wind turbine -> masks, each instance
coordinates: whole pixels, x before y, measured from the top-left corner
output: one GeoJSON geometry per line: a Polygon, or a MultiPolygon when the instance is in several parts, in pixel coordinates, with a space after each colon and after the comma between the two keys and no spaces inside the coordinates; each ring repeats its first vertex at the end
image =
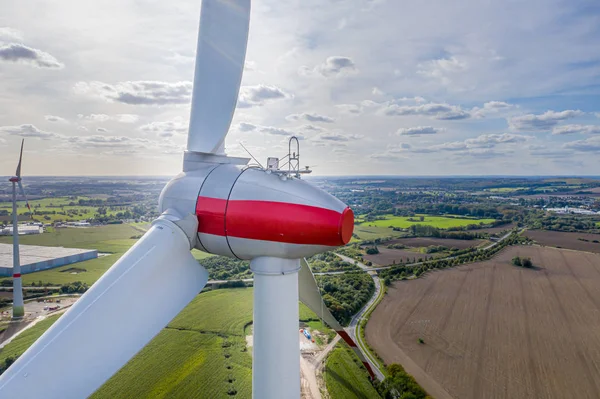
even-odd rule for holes
{"type": "Polygon", "coordinates": [[[12,230],[13,236],[13,319],[21,319],[24,315],[24,305],[20,267],[19,246],[18,225],[17,202],[17,185],[24,198],[27,206],[31,213],[31,210],[21,182],[21,170],[24,140],[23,138],[21,145],[20,156],[15,176],[11,177],[9,180],[12,184],[12,198],[13,202],[12,206],[13,216],[13,226],[12,230]]]}
{"type": "MultiPolygon", "coordinates": [[[[184,153],[183,171],[166,185],[159,198],[160,216],[144,236],[126,253],[49,329],[0,377],[0,398],[83,398],[89,396],[141,349],[202,290],[208,279],[208,273],[189,252],[195,248],[214,254],[249,260],[254,276],[254,294],[253,397],[259,399],[300,398],[298,281],[301,259],[348,243],[353,235],[354,219],[351,209],[331,195],[289,174],[279,174],[260,168],[247,166],[249,159],[229,157],[224,154],[224,142],[236,106],[244,64],[249,26],[250,0],[203,0],[200,22],[187,149],[184,153]]],[[[313,278],[304,280],[300,291],[308,297],[319,294],[313,278]]]]}

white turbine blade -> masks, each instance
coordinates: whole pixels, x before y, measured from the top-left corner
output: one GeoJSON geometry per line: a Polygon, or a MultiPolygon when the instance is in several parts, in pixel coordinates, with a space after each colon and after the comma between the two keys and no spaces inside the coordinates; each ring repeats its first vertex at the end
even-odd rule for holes
{"type": "Polygon", "coordinates": [[[19,177],[21,176],[21,170],[22,158],[24,142],[24,139],[22,139],[20,154],[18,165],[16,171],[16,176],[19,177]]]}
{"type": "Polygon", "coordinates": [[[230,126],[237,102],[244,65],[248,35],[250,12],[250,0],[203,0],[201,11],[190,121],[187,147],[188,151],[208,153],[222,152],[225,138],[230,126]]]}
{"type": "Polygon", "coordinates": [[[301,259],[301,268],[299,272],[299,295],[300,301],[304,303],[307,307],[320,317],[322,321],[335,331],[351,348],[359,358],[369,373],[373,380],[375,375],[371,366],[355,342],[336,319],[326,306],[324,302],[313,274],[306,259],[301,259]]]}
{"type": "Polygon", "coordinates": [[[21,193],[25,200],[26,204],[27,207],[30,213],[30,218],[33,218],[33,213],[32,211],[23,187],[20,179],[18,182],[17,181],[21,193]]]}
{"type": "Polygon", "coordinates": [[[203,289],[209,275],[190,253],[188,239],[184,232],[171,222],[159,219],[143,237],[85,294],[0,377],[0,398],[36,399],[41,398],[86,398],[96,390],[154,337],[203,289]]]}

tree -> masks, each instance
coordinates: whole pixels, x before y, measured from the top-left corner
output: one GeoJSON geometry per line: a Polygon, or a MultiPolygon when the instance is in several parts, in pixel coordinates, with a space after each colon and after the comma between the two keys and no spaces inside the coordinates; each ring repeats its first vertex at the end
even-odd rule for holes
{"type": "Polygon", "coordinates": [[[517,256],[512,259],[512,264],[516,266],[522,266],[522,262],[520,257],[517,256]]]}
{"type": "Polygon", "coordinates": [[[379,253],[379,251],[377,247],[375,246],[374,246],[366,249],[366,253],[370,255],[380,254],[379,253]]]}

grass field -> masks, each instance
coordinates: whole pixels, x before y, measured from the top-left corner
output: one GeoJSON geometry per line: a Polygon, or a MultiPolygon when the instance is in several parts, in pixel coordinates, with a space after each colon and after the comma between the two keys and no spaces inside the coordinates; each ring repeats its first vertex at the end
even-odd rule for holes
{"type": "Polygon", "coordinates": [[[389,287],[385,298],[373,313],[366,327],[366,339],[386,363],[401,363],[433,397],[442,397],[431,384],[436,383],[454,398],[534,398],[600,398],[600,385],[597,378],[600,362],[600,300],[600,255],[586,252],[531,246],[506,248],[491,260],[428,273],[423,278],[395,283],[389,287]],[[512,266],[511,259],[516,256],[531,258],[536,269],[528,269],[512,266]]]}
{"type": "Polygon", "coordinates": [[[473,224],[488,224],[494,222],[494,219],[478,219],[466,218],[422,215],[418,215],[411,217],[404,217],[400,216],[386,215],[385,219],[361,223],[361,226],[368,227],[382,227],[387,228],[391,227],[402,228],[407,228],[415,224],[426,225],[443,229],[453,227],[462,227],[473,224]],[[419,220],[423,216],[423,221],[419,220]]]}
{"type": "Polygon", "coordinates": [[[373,240],[378,238],[393,237],[397,237],[401,235],[401,232],[394,231],[390,228],[384,227],[369,226],[370,222],[366,222],[361,224],[355,224],[354,233],[360,238],[358,239],[353,237],[352,242],[364,240],[373,240]]]}
{"type": "Polygon", "coordinates": [[[381,397],[369,381],[367,372],[354,353],[348,348],[346,344],[339,342],[329,355],[326,361],[326,366],[324,370],[324,377],[328,393],[332,399],[352,399],[350,398],[363,399],[379,398],[381,397]]]}
{"type": "MultiPolygon", "coordinates": [[[[85,228],[63,228],[57,229],[53,232],[35,235],[28,235],[19,237],[20,244],[28,245],[57,246],[92,249],[97,249],[101,252],[108,252],[113,253],[126,251],[134,241],[122,241],[141,234],[140,231],[133,226],[126,224],[117,224],[113,225],[109,225],[85,228]]],[[[3,235],[0,239],[0,243],[12,243],[12,237],[3,235]]]]}
{"type": "MultiPolygon", "coordinates": [[[[243,398],[251,398],[251,375],[252,363],[250,351],[246,349],[244,327],[252,321],[252,288],[244,289],[226,289],[207,292],[199,295],[164,329],[139,353],[93,395],[93,399],[116,398],[243,398]]],[[[43,321],[25,332],[0,351],[0,362],[8,356],[18,356],[28,347],[56,320],[57,316],[43,321]]],[[[356,384],[356,380],[368,382],[365,374],[353,360],[345,358],[347,365],[338,371],[338,365],[331,366],[338,375],[338,384],[347,386],[356,384]]],[[[300,303],[300,316],[306,320],[317,320],[317,316],[300,303]]],[[[314,329],[319,329],[320,322],[312,321],[308,324],[314,329]]],[[[347,396],[331,396],[340,399],[347,396]]]]}
{"type": "Polygon", "coordinates": [[[23,332],[10,343],[0,350],[0,363],[4,363],[4,360],[8,357],[15,357],[20,355],[58,319],[59,315],[51,316],[23,332]]]}
{"type": "MultiPolygon", "coordinates": [[[[90,200],[90,197],[79,196],[77,197],[67,197],[47,198],[28,201],[34,213],[39,213],[33,217],[37,220],[49,223],[57,220],[70,221],[82,220],[92,218],[97,212],[98,206],[82,206],[78,205],[78,200],[90,200]],[[39,212],[55,212],[54,214],[41,215],[39,212]]],[[[29,213],[24,201],[17,201],[19,215],[29,213]]],[[[1,202],[0,209],[5,209],[11,211],[13,205],[9,202],[1,202]]],[[[119,212],[123,212],[123,210],[115,210],[107,209],[107,215],[115,215],[119,212]]],[[[127,209],[130,207],[123,207],[122,208],[127,209]]]]}
{"type": "Polygon", "coordinates": [[[498,187],[496,188],[491,188],[484,190],[494,193],[507,193],[526,189],[526,187],[498,187]]]}

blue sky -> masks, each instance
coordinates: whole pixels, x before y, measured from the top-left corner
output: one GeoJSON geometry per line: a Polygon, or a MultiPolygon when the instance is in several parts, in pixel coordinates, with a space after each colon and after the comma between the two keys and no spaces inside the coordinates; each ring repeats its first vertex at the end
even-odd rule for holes
{"type": "MultiPolygon", "coordinates": [[[[313,165],[320,175],[367,174],[440,175],[475,174],[599,174],[600,158],[600,5],[597,1],[513,0],[499,2],[467,0],[446,1],[338,0],[257,0],[253,1],[248,52],[240,99],[226,143],[227,154],[243,156],[242,141],[258,159],[285,154],[287,137],[293,133],[302,137],[303,164],[313,165]]],[[[32,0],[26,8],[14,1],[3,4],[0,19],[0,147],[7,156],[0,158],[1,174],[13,174],[19,140],[26,136],[25,173],[37,175],[173,174],[179,172],[189,117],[189,104],[200,1],[121,0],[48,2],[32,0]]]]}

